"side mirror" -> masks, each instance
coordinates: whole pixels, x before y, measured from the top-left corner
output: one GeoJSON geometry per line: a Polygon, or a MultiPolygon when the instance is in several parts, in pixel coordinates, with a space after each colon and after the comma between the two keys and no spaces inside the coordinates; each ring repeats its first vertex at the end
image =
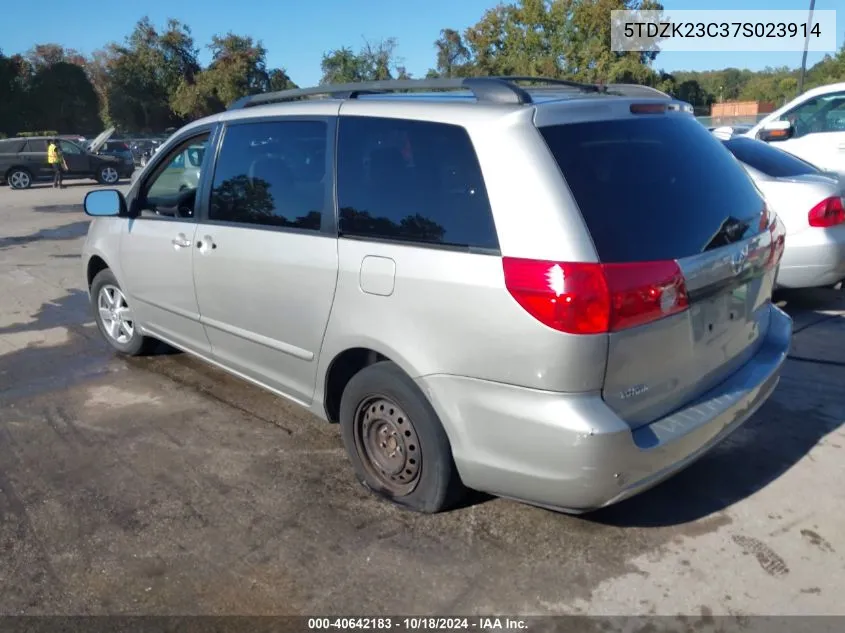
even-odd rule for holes
{"type": "Polygon", "coordinates": [[[127,208],[126,201],[122,193],[116,190],[105,189],[91,191],[86,194],[83,205],[86,214],[94,217],[123,216],[127,215],[127,208]]]}
{"type": "Polygon", "coordinates": [[[757,138],[765,142],[778,141],[786,140],[794,136],[795,130],[791,122],[784,120],[776,120],[768,123],[757,133],[757,138]]]}

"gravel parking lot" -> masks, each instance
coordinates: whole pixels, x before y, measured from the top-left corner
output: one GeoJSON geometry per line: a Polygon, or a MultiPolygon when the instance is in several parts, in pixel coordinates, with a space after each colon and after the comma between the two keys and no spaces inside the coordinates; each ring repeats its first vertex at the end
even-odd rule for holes
{"type": "Polygon", "coordinates": [[[80,206],[88,185],[71,182],[67,189],[0,190],[0,612],[7,614],[377,614],[381,613],[662,614],[845,614],[841,589],[845,584],[845,452],[845,292],[819,291],[787,296],[785,305],[796,321],[793,354],[773,399],[720,448],[656,490],[594,515],[574,517],[478,495],[463,509],[437,516],[416,516],[377,501],[356,484],[340,443],[339,430],[272,396],[179,353],[129,361],[115,358],[102,342],[89,314],[79,253],[88,224],[80,206]]]}

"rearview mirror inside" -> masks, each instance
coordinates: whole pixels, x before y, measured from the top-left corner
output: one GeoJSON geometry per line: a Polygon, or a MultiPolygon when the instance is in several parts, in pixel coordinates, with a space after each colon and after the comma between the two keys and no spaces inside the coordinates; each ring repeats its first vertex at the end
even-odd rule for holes
{"type": "Polygon", "coordinates": [[[758,139],[766,142],[787,140],[794,135],[794,128],[791,122],[786,120],[776,120],[768,123],[758,132],[758,139]]]}
{"type": "Polygon", "coordinates": [[[125,214],[126,204],[124,197],[118,190],[100,190],[90,191],[85,197],[83,206],[86,214],[94,217],[117,216],[125,214]]]}

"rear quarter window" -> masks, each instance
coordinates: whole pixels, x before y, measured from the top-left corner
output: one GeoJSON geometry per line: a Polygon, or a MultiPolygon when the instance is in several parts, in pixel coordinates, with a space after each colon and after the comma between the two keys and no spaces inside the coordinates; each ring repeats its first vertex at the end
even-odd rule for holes
{"type": "Polygon", "coordinates": [[[47,141],[44,139],[33,139],[27,141],[25,151],[30,152],[47,152],[47,141]]]}
{"type": "Polygon", "coordinates": [[[720,141],[692,117],[681,115],[641,115],[624,119],[546,126],[539,129],[556,160],[589,229],[599,257],[603,262],[623,262],[679,259],[695,255],[725,242],[714,238],[727,221],[742,227],[734,239],[743,239],[756,234],[763,203],[756,189],[742,168],[720,141]]]}
{"type": "Polygon", "coordinates": [[[782,150],[771,146],[764,142],[748,138],[735,138],[723,142],[725,145],[737,159],[762,173],[774,178],[788,178],[807,174],[820,173],[816,167],[782,150]]]}
{"type": "Polygon", "coordinates": [[[10,154],[22,152],[26,142],[25,140],[10,139],[6,140],[0,140],[0,154],[10,154]]]}
{"type": "Polygon", "coordinates": [[[464,127],[427,121],[352,116],[341,117],[339,123],[337,191],[339,205],[341,235],[392,240],[421,245],[429,244],[462,249],[498,250],[499,244],[483,177],[470,137],[464,127]]]}

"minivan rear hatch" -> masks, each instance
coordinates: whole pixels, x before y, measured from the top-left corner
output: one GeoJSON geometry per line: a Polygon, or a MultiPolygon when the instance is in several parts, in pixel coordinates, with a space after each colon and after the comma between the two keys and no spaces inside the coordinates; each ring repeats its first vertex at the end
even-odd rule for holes
{"type": "Polygon", "coordinates": [[[601,263],[610,266],[640,262],[659,262],[678,272],[678,284],[668,301],[683,301],[682,310],[666,310],[667,316],[610,333],[603,400],[633,428],[667,415],[717,385],[751,358],[767,331],[776,257],[770,219],[758,190],[728,150],[689,114],[644,108],[641,115],[634,105],[616,118],[540,126],[540,131],[556,160],[582,214],[601,263]]]}

